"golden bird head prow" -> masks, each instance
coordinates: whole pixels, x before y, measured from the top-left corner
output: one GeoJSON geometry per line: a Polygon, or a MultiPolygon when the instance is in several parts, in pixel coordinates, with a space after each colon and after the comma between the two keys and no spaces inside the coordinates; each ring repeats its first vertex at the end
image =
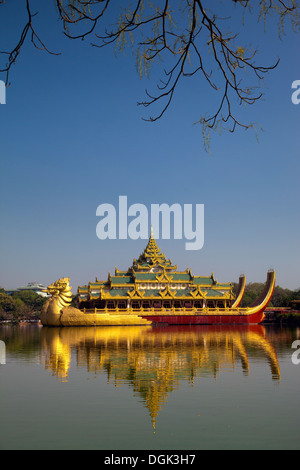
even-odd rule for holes
{"type": "Polygon", "coordinates": [[[72,300],[72,295],[71,286],[69,285],[70,279],[69,277],[65,277],[59,279],[47,287],[47,292],[56,300],[59,307],[60,308],[62,308],[68,306],[72,300]]]}

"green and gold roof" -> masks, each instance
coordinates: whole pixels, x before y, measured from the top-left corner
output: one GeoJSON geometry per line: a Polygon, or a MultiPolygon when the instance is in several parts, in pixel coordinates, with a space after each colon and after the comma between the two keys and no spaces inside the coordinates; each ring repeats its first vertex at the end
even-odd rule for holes
{"type": "Polygon", "coordinates": [[[160,250],[158,246],[151,230],[151,234],[147,245],[144,251],[138,259],[134,259],[131,267],[127,271],[122,271],[116,268],[113,276],[109,273],[106,281],[100,281],[96,278],[96,282],[89,282],[87,286],[78,286],[78,296],[80,301],[110,299],[118,300],[133,299],[141,299],[145,300],[150,299],[214,299],[218,300],[225,299],[233,300],[234,296],[232,291],[233,287],[232,283],[218,283],[214,277],[213,273],[209,276],[198,276],[192,275],[191,271],[188,267],[185,271],[177,271],[177,265],[173,265],[170,259],[166,259],[165,255],[160,250]]]}

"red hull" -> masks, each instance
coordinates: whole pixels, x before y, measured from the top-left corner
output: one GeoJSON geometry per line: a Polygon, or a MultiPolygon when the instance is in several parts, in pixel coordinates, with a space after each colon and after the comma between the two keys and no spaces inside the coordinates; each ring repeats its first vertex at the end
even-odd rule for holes
{"type": "Polygon", "coordinates": [[[144,318],[151,321],[156,324],[180,325],[203,324],[212,325],[219,324],[258,324],[262,322],[265,316],[263,311],[248,315],[207,315],[203,314],[195,315],[152,315],[154,316],[148,315],[146,316],[140,315],[144,318]]]}

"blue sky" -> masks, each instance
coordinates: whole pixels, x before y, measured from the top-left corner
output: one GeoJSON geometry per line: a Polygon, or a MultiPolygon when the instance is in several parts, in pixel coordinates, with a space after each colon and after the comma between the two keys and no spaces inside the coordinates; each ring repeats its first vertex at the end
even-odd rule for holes
{"type": "MultiPolygon", "coordinates": [[[[70,276],[73,292],[81,285],[98,278],[103,279],[116,268],[127,269],[148,243],[144,240],[99,240],[96,235],[96,208],[103,203],[118,205],[119,195],[128,195],[128,204],[141,203],[149,208],[155,203],[205,204],[205,246],[199,251],[185,251],[185,240],[157,240],[161,250],[181,269],[191,268],[194,274],[209,275],[213,272],[218,281],[236,281],[240,273],[245,273],[248,282],[264,282],[268,268],[275,268],[277,275],[277,284],[293,289],[300,287],[299,210],[299,137],[300,107],[291,103],[292,81],[300,79],[299,64],[299,37],[290,30],[280,42],[272,25],[263,33],[263,25],[251,24],[251,40],[261,44],[261,60],[273,64],[279,55],[281,60],[277,69],[265,77],[265,98],[253,106],[237,112],[243,120],[259,122],[265,131],[258,133],[259,143],[254,132],[237,129],[234,134],[225,133],[213,136],[210,155],[204,151],[200,127],[193,124],[203,112],[210,112],[218,103],[202,80],[185,80],[180,86],[171,106],[163,118],[154,124],[143,121],[150,111],[135,104],[145,98],[144,91],[152,82],[139,79],[131,53],[115,56],[113,48],[98,49],[90,47],[87,42],[74,42],[64,38],[50,1],[47,11],[39,13],[41,36],[51,50],[63,53],[59,56],[52,56],[34,49],[30,42],[26,43],[17,63],[12,69],[5,105],[0,105],[1,204],[1,261],[0,286],[14,288],[33,280],[47,284],[63,276],[70,276]]],[[[15,43],[17,36],[17,19],[22,24],[22,8],[18,9],[18,17],[13,20],[13,11],[5,4],[8,17],[0,16],[1,50],[15,43]]]]}

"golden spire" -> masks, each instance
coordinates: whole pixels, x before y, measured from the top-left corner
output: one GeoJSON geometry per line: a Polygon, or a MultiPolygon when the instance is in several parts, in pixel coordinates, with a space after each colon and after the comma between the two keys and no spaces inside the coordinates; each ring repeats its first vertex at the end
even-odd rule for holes
{"type": "Polygon", "coordinates": [[[151,223],[151,230],[149,239],[146,247],[143,253],[139,256],[138,260],[134,260],[133,267],[135,269],[148,269],[158,265],[162,268],[173,269],[177,267],[172,265],[171,261],[166,259],[165,254],[161,252],[154,237],[153,225],[151,223]]]}

